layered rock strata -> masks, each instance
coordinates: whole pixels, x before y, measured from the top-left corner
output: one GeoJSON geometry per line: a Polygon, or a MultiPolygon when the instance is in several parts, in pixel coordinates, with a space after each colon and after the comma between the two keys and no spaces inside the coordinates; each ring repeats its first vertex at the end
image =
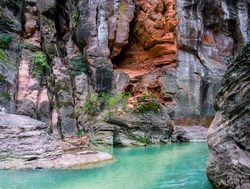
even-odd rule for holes
{"type": "Polygon", "coordinates": [[[250,44],[248,43],[234,60],[233,64],[229,66],[228,70],[223,79],[222,87],[216,99],[215,108],[217,112],[214,120],[208,132],[209,158],[207,165],[207,174],[209,179],[216,188],[239,189],[246,189],[250,187],[250,44]]]}
{"type": "Polygon", "coordinates": [[[152,93],[165,108],[177,125],[209,125],[215,113],[212,105],[215,95],[219,88],[222,76],[226,69],[224,57],[234,55],[241,45],[249,40],[249,28],[248,15],[249,3],[245,1],[220,1],[155,0],[87,0],[64,0],[60,1],[50,0],[33,0],[15,1],[3,0],[0,4],[0,105],[0,110],[29,116],[35,119],[48,123],[51,131],[64,137],[75,135],[79,129],[86,128],[89,124],[86,115],[82,113],[83,105],[90,93],[110,93],[129,92],[135,97],[144,93],[152,93]]]}
{"type": "Polygon", "coordinates": [[[131,113],[123,115],[118,115],[116,114],[112,116],[108,123],[100,122],[92,125],[89,129],[91,141],[90,142],[95,145],[101,145],[124,146],[143,146],[153,144],[163,144],[167,143],[171,141],[171,137],[173,130],[173,126],[171,120],[167,115],[162,112],[160,113],[149,112],[142,115],[138,115],[131,113]]]}
{"type": "Polygon", "coordinates": [[[86,164],[95,163],[102,161],[111,160],[112,156],[106,153],[97,152],[88,150],[71,153],[65,153],[63,149],[54,137],[48,134],[48,126],[44,123],[30,118],[25,116],[21,116],[9,114],[0,113],[0,161],[0,169],[43,169],[52,168],[63,169],[77,167],[82,167],[86,165],[86,164]]]}

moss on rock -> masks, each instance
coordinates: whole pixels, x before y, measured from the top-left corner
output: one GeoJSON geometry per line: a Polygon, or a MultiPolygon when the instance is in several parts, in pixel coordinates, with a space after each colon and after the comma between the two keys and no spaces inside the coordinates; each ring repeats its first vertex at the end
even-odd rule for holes
{"type": "Polygon", "coordinates": [[[12,40],[12,36],[10,34],[4,33],[0,33],[0,48],[7,48],[9,44],[12,40]]]}

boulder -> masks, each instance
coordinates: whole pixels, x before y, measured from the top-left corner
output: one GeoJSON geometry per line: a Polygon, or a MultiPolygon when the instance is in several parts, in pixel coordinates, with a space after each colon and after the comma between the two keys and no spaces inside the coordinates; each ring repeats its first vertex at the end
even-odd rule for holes
{"type": "Polygon", "coordinates": [[[205,142],[207,139],[207,134],[208,128],[203,126],[175,126],[174,129],[173,133],[171,138],[172,142],[205,142]]]}
{"type": "Polygon", "coordinates": [[[0,169],[58,169],[79,168],[83,167],[88,164],[93,163],[97,163],[103,161],[111,160],[112,156],[107,153],[105,153],[89,150],[80,151],[76,151],[69,153],[64,151],[63,148],[53,136],[48,134],[48,126],[44,123],[30,118],[25,116],[0,113],[0,169]]]}
{"type": "Polygon", "coordinates": [[[110,123],[115,125],[114,138],[114,145],[128,146],[133,145],[138,145],[159,144],[163,144],[169,142],[171,135],[173,131],[173,127],[170,117],[161,112],[160,113],[150,112],[145,113],[141,114],[130,113],[123,115],[115,116],[111,118],[110,123]]]}

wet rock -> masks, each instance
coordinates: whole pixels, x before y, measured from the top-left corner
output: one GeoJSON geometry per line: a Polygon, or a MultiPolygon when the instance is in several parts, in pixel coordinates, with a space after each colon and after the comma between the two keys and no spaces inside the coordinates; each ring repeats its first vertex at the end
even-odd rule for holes
{"type": "Polygon", "coordinates": [[[209,158],[207,165],[207,174],[209,179],[216,188],[245,189],[250,188],[250,124],[250,70],[250,45],[248,43],[234,60],[233,64],[230,65],[223,79],[222,87],[216,98],[215,107],[217,112],[215,118],[210,127],[208,133],[209,158]]]}

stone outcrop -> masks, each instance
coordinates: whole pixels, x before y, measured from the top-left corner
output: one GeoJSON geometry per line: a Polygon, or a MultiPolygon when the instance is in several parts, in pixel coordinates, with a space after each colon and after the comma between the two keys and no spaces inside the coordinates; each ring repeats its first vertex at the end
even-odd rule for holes
{"type": "Polygon", "coordinates": [[[90,142],[94,145],[101,145],[124,146],[141,146],[153,144],[164,144],[170,142],[173,129],[173,125],[171,120],[168,115],[167,115],[162,112],[160,113],[149,112],[139,115],[134,113],[130,113],[118,115],[116,114],[112,116],[108,123],[99,122],[89,127],[90,137],[90,142]]]}
{"type": "Polygon", "coordinates": [[[87,150],[74,153],[65,153],[63,149],[59,144],[57,140],[52,136],[48,134],[48,126],[44,123],[30,118],[25,116],[21,116],[9,114],[0,113],[0,169],[37,169],[58,168],[62,169],[76,167],[81,167],[87,164],[101,162],[99,161],[111,160],[112,156],[106,153],[104,153],[87,150]]]}
{"type": "Polygon", "coordinates": [[[207,141],[207,134],[208,128],[203,126],[175,126],[171,138],[172,142],[203,142],[207,141]]]}
{"type": "Polygon", "coordinates": [[[215,108],[217,112],[214,120],[208,132],[209,158],[207,166],[207,174],[209,179],[216,188],[239,189],[245,189],[250,188],[250,44],[248,43],[234,60],[232,65],[230,65],[223,79],[222,87],[216,99],[215,108]]]}

